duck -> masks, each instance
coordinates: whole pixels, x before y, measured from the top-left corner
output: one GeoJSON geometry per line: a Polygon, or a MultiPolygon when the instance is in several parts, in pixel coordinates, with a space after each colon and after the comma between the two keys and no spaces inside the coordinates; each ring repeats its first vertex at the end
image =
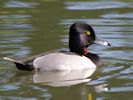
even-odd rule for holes
{"type": "Polygon", "coordinates": [[[95,32],[91,25],[90,25],[85,22],[75,22],[70,26],[69,33],[69,47],[70,51],[66,51],[62,50],[58,51],[52,51],[46,52],[26,58],[22,59],[14,59],[7,57],[3,57],[3,59],[13,62],[16,65],[17,69],[31,71],[51,71],[55,70],[59,71],[64,70],[72,70],[91,69],[95,69],[102,64],[100,57],[96,54],[92,53],[88,50],[88,47],[93,44],[103,45],[108,46],[110,46],[110,43],[106,41],[102,40],[96,38],[95,32]]]}

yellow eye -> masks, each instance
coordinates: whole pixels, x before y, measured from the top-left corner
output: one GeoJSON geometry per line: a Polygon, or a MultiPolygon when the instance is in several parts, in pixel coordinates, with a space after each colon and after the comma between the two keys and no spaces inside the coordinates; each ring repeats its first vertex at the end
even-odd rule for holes
{"type": "Polygon", "coordinates": [[[84,33],[87,35],[91,35],[90,31],[88,31],[84,33]]]}

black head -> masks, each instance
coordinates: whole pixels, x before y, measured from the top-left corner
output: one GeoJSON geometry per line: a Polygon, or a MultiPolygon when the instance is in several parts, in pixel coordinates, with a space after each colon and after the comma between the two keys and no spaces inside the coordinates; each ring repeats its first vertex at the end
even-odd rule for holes
{"type": "Polygon", "coordinates": [[[86,51],[88,46],[90,46],[92,44],[99,44],[106,45],[110,45],[108,42],[100,40],[96,40],[95,32],[94,31],[92,27],[86,23],[82,22],[77,22],[73,24],[72,24],[70,28],[69,35],[69,47],[71,52],[73,52],[77,53],[81,55],[85,55],[84,54],[86,51]]]}
{"type": "Polygon", "coordinates": [[[92,27],[86,23],[82,22],[77,22],[73,24],[72,24],[70,28],[69,35],[69,47],[71,52],[73,52],[83,55],[84,53],[85,47],[86,49],[89,45],[93,44],[96,37],[95,38],[95,33],[92,27]]]}

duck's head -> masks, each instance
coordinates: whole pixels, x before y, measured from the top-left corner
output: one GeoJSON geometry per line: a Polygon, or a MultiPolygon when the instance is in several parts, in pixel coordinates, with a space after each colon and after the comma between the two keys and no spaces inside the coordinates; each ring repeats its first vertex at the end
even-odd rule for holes
{"type": "Polygon", "coordinates": [[[93,44],[98,44],[110,46],[111,45],[107,42],[102,40],[97,40],[95,34],[95,33],[92,27],[86,23],[82,22],[77,22],[73,24],[72,24],[70,28],[69,35],[69,47],[71,52],[73,52],[77,53],[81,55],[84,55],[87,51],[88,53],[87,48],[87,47],[93,44]]]}

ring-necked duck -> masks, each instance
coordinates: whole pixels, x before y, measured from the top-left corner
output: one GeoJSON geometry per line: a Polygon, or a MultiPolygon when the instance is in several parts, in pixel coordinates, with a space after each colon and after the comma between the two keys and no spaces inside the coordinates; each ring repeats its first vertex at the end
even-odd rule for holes
{"type": "Polygon", "coordinates": [[[70,52],[61,51],[49,52],[34,56],[21,60],[16,60],[5,57],[3,58],[5,59],[14,62],[18,69],[25,70],[34,70],[38,71],[47,70],[72,70],[83,69],[96,68],[96,66],[100,66],[101,63],[100,58],[98,55],[91,53],[87,50],[87,47],[93,44],[98,44],[110,46],[111,45],[107,42],[102,40],[97,40],[95,34],[95,33],[92,27],[86,23],[82,22],[77,22],[73,24],[72,24],[70,28],[69,35],[69,44],[70,52]]]}

